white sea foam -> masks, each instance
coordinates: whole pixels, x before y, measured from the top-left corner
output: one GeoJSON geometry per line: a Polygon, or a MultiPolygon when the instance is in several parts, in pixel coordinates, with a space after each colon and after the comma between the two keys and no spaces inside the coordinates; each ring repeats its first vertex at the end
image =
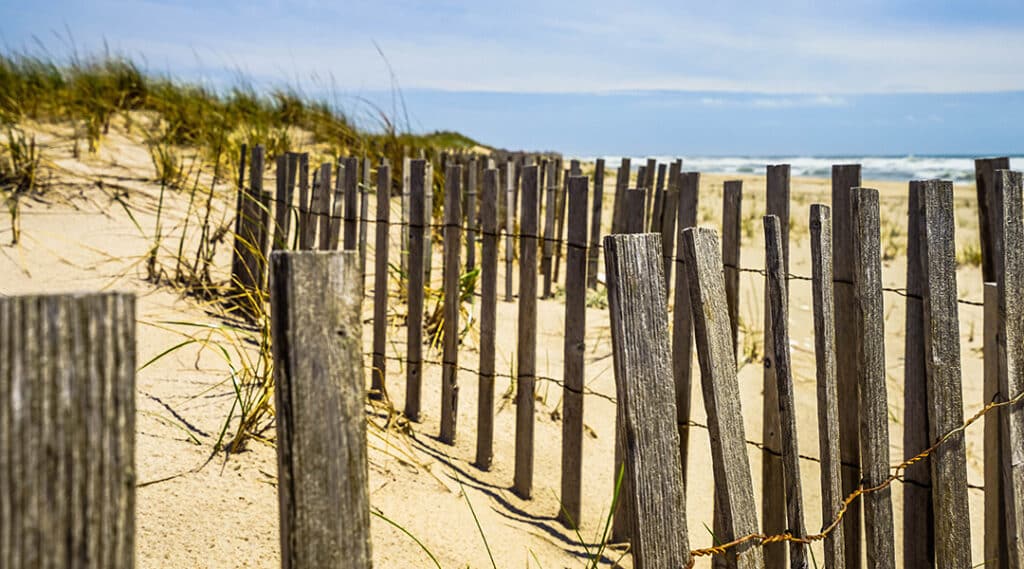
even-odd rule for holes
{"type": "MultiPolygon", "coordinates": [[[[818,157],[795,156],[759,157],[714,157],[682,156],[684,170],[714,173],[763,174],[767,164],[791,164],[791,176],[828,178],[831,174],[831,167],[835,164],[861,164],[863,180],[911,180],[942,179],[962,183],[974,182],[974,157],[964,156],[840,156],[818,157]]],[[[617,166],[621,157],[604,157],[611,168],[617,166]]],[[[643,164],[648,157],[631,158],[634,169],[643,164]]],[[[671,162],[677,157],[655,156],[659,163],[671,162]]],[[[1011,166],[1017,166],[1024,157],[1011,157],[1011,166]]],[[[591,161],[593,157],[580,159],[591,161]]]]}

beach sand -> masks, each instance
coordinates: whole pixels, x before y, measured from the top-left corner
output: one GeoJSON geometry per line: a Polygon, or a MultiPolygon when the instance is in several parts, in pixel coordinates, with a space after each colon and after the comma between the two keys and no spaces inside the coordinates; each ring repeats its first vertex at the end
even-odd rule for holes
{"type": "MultiPolygon", "coordinates": [[[[561,440],[561,386],[542,381],[537,384],[535,483],[532,500],[521,500],[511,492],[515,412],[509,380],[497,379],[494,468],[486,473],[474,467],[477,377],[461,372],[458,444],[449,446],[437,442],[441,368],[429,365],[424,372],[423,421],[412,425],[411,434],[369,428],[371,506],[422,542],[442,567],[489,567],[524,567],[584,567],[603,530],[613,491],[614,385],[607,308],[587,309],[586,382],[593,394],[585,398],[582,537],[557,523],[561,440]]],[[[190,345],[161,358],[138,373],[137,465],[138,469],[137,556],[139,568],[278,567],[279,555],[275,449],[268,443],[252,440],[241,454],[210,456],[234,400],[227,361],[214,349],[190,345]]],[[[9,247],[10,227],[0,228],[0,293],[9,294],[109,289],[128,290],[138,293],[138,362],[145,363],[197,331],[179,322],[217,324],[204,305],[172,288],[147,284],[144,258],[153,244],[160,191],[144,141],[115,128],[97,155],[75,160],[60,130],[39,134],[51,160],[51,188],[41,201],[23,200],[22,243],[9,247]]],[[[810,282],[792,281],[790,293],[790,330],[800,449],[805,455],[818,456],[816,403],[810,282]]],[[[686,506],[691,547],[711,546],[712,482],[707,432],[691,430],[686,506]]],[[[892,464],[902,460],[902,370],[904,298],[888,293],[885,297],[886,358],[892,464]]],[[[905,276],[906,183],[864,183],[881,191],[883,240],[899,254],[883,264],[883,286],[903,287],[905,276]]],[[[982,407],[982,308],[960,305],[960,319],[965,417],[982,407]]],[[[791,272],[810,275],[807,217],[810,203],[831,201],[828,179],[792,179],[791,272]]],[[[378,517],[371,518],[375,567],[432,567],[434,562],[410,537],[378,517]]],[[[764,176],[728,176],[744,180],[742,266],[763,269],[764,176]]],[[[559,297],[538,304],[538,375],[559,378],[562,374],[563,300],[559,297]]],[[[753,273],[741,274],[741,345],[759,345],[763,318],[763,277],[753,273]]],[[[747,439],[761,440],[762,367],[758,361],[740,362],[739,379],[747,439]]],[[[171,268],[189,198],[187,191],[166,194],[161,220],[165,242],[159,260],[171,268]]],[[[497,369],[505,374],[513,370],[518,305],[498,301],[497,369]]],[[[956,186],[958,249],[978,239],[973,186],[956,186]]],[[[807,528],[815,532],[822,526],[817,463],[801,461],[807,528]]],[[[722,175],[701,177],[700,224],[720,227],[722,175]]],[[[982,485],[982,424],[966,431],[969,483],[982,485]]],[[[970,489],[974,564],[982,562],[982,491],[970,489]]],[[[393,305],[388,355],[402,357],[405,342],[404,305],[393,305]]],[[[960,297],[982,300],[980,268],[961,267],[957,274],[960,297]]],[[[396,409],[404,407],[404,367],[389,361],[387,381],[396,409]]],[[[478,328],[475,324],[460,350],[460,365],[475,369],[478,357],[478,328]]],[[[228,224],[234,191],[222,185],[215,203],[215,218],[228,224]]],[[[897,553],[901,547],[902,484],[893,484],[897,553]]],[[[749,446],[750,465],[759,510],[761,451],[749,446]]],[[[222,279],[230,262],[230,238],[220,245],[216,261],[222,279]]],[[[698,382],[693,385],[693,421],[706,422],[698,382]]],[[[604,225],[609,226],[614,174],[606,174],[604,225]]],[[[440,284],[442,259],[439,245],[434,254],[434,283],[440,284]]],[[[391,260],[398,258],[399,229],[392,228],[391,260]]],[[[622,548],[604,550],[607,561],[620,560],[622,548]]],[[[371,326],[364,325],[364,346],[370,351],[371,326]]],[[[231,354],[253,356],[254,348],[241,346],[231,354]]],[[[363,306],[367,322],[373,313],[370,301],[363,306]]],[[[500,262],[499,297],[506,276],[500,262]]],[[[427,359],[441,359],[433,349],[426,351],[427,359]]],[[[398,215],[398,198],[392,201],[393,219],[398,215]]],[[[821,563],[820,543],[811,549],[821,563]]]]}

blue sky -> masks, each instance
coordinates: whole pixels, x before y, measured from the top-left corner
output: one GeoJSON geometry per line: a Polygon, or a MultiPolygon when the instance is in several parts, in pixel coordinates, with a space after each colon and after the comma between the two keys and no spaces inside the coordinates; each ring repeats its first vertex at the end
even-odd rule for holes
{"type": "Polygon", "coordinates": [[[286,2],[262,0],[207,2],[193,0],[26,2],[0,1],[0,38],[8,49],[47,49],[57,55],[108,47],[141,60],[150,71],[223,86],[243,74],[258,85],[291,85],[313,96],[328,97],[362,121],[372,122],[369,102],[403,118],[395,93],[400,87],[412,130],[457,129],[497,147],[561,150],[573,154],[815,154],[1017,154],[1024,151],[1024,2],[996,0],[953,2],[850,0],[841,3],[786,0],[771,2],[617,2],[575,0],[518,2],[362,0],[286,2]]]}

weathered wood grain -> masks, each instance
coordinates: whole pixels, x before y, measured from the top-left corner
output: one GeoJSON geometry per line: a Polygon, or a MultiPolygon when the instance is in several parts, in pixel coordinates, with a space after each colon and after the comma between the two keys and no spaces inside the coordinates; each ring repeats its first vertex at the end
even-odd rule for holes
{"type": "Polygon", "coordinates": [[[388,280],[390,212],[390,167],[383,163],[378,168],[377,177],[374,267],[373,355],[371,373],[371,386],[370,397],[377,399],[388,399],[386,385],[387,369],[386,348],[387,338],[388,280]]]}
{"type": "MultiPolygon", "coordinates": [[[[346,250],[357,250],[358,244],[357,239],[358,223],[359,165],[359,159],[354,157],[342,158],[343,181],[341,185],[342,193],[341,198],[344,204],[344,223],[342,247],[346,250]]],[[[332,250],[337,248],[336,242],[332,250]]]]}
{"type": "Polygon", "coordinates": [[[678,451],[678,433],[675,427],[674,390],[668,353],[668,324],[664,301],[663,259],[659,235],[609,235],[604,241],[611,330],[620,429],[625,451],[625,472],[634,490],[631,524],[634,529],[631,551],[636,568],[687,568],[691,561],[686,523],[685,494],[678,451]]]}
{"type": "Polygon", "coordinates": [[[470,160],[467,175],[467,186],[465,194],[466,255],[465,266],[466,272],[472,271],[476,266],[477,213],[478,174],[480,170],[480,163],[474,158],[470,160]]]}
{"type": "Polygon", "coordinates": [[[368,236],[369,198],[370,189],[372,182],[372,171],[373,165],[371,159],[364,157],[362,169],[362,182],[359,187],[360,212],[359,214],[358,237],[359,264],[361,288],[365,290],[366,261],[367,243],[368,236]]]}
{"type": "MultiPolygon", "coordinates": [[[[840,432],[838,409],[838,388],[836,375],[835,314],[833,290],[833,262],[831,217],[829,207],[819,204],[812,204],[810,211],[809,228],[811,237],[812,287],[814,322],[819,450],[821,461],[821,492],[822,518],[827,524],[839,516],[844,498],[841,481],[840,432]]],[[[844,536],[845,524],[839,524],[824,541],[824,566],[835,569],[845,569],[846,565],[844,536]]]]}
{"type": "Polygon", "coordinates": [[[598,158],[595,165],[592,207],[590,226],[590,246],[588,250],[587,285],[588,289],[596,289],[598,280],[598,273],[602,217],[605,162],[604,158],[598,158]]]}
{"type": "MultiPolygon", "coordinates": [[[[961,382],[960,343],[957,294],[954,203],[952,182],[933,180],[918,186],[918,215],[921,240],[921,274],[923,282],[923,320],[929,425],[929,438],[934,441],[962,425],[964,419],[961,382]]],[[[971,566],[971,530],[968,495],[965,439],[962,431],[937,448],[932,457],[931,464],[934,516],[935,561],[938,569],[967,568],[971,566]]],[[[916,539],[915,535],[905,535],[903,539],[916,539]]]]}
{"type": "Polygon", "coordinates": [[[625,198],[625,193],[628,189],[631,170],[630,158],[622,158],[617,174],[613,207],[612,230],[612,234],[624,233],[622,212],[623,208],[623,201],[625,198]]]}
{"type": "Polygon", "coordinates": [[[562,435],[561,501],[560,520],[568,527],[579,527],[581,511],[584,385],[584,367],[586,308],[587,244],[587,207],[588,179],[582,176],[571,176],[568,183],[568,242],[565,291],[565,311],[562,435]]]}
{"type": "MultiPolygon", "coordinates": [[[[872,488],[881,484],[889,474],[889,446],[888,413],[884,345],[884,302],[882,296],[881,273],[879,205],[877,190],[866,188],[852,188],[850,192],[853,227],[854,290],[857,309],[855,322],[862,341],[859,346],[856,370],[859,379],[861,440],[862,482],[865,488],[872,488]]],[[[869,569],[891,569],[895,567],[894,534],[891,489],[886,488],[863,496],[865,523],[865,547],[869,569]]]]}
{"type": "Polygon", "coordinates": [[[624,233],[641,233],[644,231],[645,209],[647,194],[647,190],[642,188],[627,190],[624,195],[622,228],[624,233]]]}
{"type": "Polygon", "coordinates": [[[332,167],[330,163],[324,163],[320,167],[317,177],[319,184],[321,202],[319,211],[319,250],[336,250],[338,241],[337,237],[340,226],[342,213],[341,209],[343,202],[340,198],[341,193],[340,188],[344,175],[343,171],[338,172],[337,181],[339,185],[332,190],[331,177],[332,167]]]}
{"type": "Polygon", "coordinates": [[[514,246],[514,222],[519,184],[517,182],[520,176],[520,170],[513,161],[508,161],[506,165],[506,186],[505,191],[506,215],[504,219],[505,229],[505,302],[513,302],[513,268],[514,246]]]}
{"type": "Polygon", "coordinates": [[[425,227],[426,218],[425,203],[427,164],[425,160],[411,160],[410,165],[410,181],[408,233],[409,251],[407,282],[407,315],[406,396],[404,414],[412,421],[419,421],[422,396],[422,344],[424,301],[424,254],[427,229],[425,227]]]}
{"type": "Polygon", "coordinates": [[[664,200],[664,204],[661,211],[660,232],[662,237],[663,259],[667,299],[671,297],[672,270],[675,256],[676,230],[676,222],[679,197],[678,175],[681,162],[675,161],[670,166],[664,200]]]}
{"type": "Polygon", "coordinates": [[[272,250],[281,250],[289,247],[287,238],[290,230],[292,195],[292,187],[289,183],[289,178],[291,178],[289,153],[279,155],[276,159],[276,165],[275,178],[276,186],[274,208],[274,221],[272,245],[272,250]]]}
{"type": "Polygon", "coordinates": [[[541,298],[548,298],[552,296],[552,260],[554,248],[554,236],[557,205],[556,201],[557,195],[557,164],[553,161],[548,163],[548,172],[547,176],[548,184],[543,206],[544,219],[543,240],[541,245],[542,253],[540,269],[543,279],[543,290],[541,298]]]}
{"type": "Polygon", "coordinates": [[[370,534],[364,386],[362,375],[360,304],[361,300],[357,252],[275,252],[272,257],[271,302],[275,382],[281,553],[282,567],[371,567],[370,534]]]}
{"type": "Polygon", "coordinates": [[[667,164],[659,164],[657,170],[657,180],[654,189],[654,199],[650,224],[650,232],[655,233],[662,233],[662,227],[664,219],[664,214],[666,194],[665,185],[666,170],[667,164]]]}
{"type": "Polygon", "coordinates": [[[997,273],[1000,269],[999,260],[1002,255],[1002,245],[1000,233],[997,227],[1000,221],[995,210],[996,204],[996,183],[995,178],[997,170],[1008,170],[1010,166],[1008,157],[975,159],[975,170],[976,190],[979,220],[979,233],[982,256],[982,275],[984,282],[995,282],[997,273]]]}
{"type": "Polygon", "coordinates": [[[684,483],[687,478],[689,427],[691,400],[693,342],[693,319],[689,278],[689,270],[686,265],[686,255],[682,237],[685,230],[696,226],[699,183],[699,172],[685,172],[678,175],[679,195],[677,214],[677,238],[675,262],[676,284],[673,307],[672,350],[673,374],[676,392],[677,423],[680,435],[680,452],[684,483]]]}
{"type": "Polygon", "coordinates": [[[724,181],[723,190],[722,253],[727,301],[734,350],[736,354],[738,347],[739,309],[739,281],[741,262],[742,224],[742,180],[737,180],[724,181]]]}
{"type": "MultiPolygon", "coordinates": [[[[1006,526],[1004,522],[1006,514],[1004,499],[1005,493],[1002,466],[1001,444],[1002,408],[996,408],[987,413],[984,418],[984,557],[995,569],[1006,569],[1008,565],[1006,526]]],[[[985,282],[984,287],[983,348],[984,402],[1000,399],[1000,372],[997,337],[1000,319],[998,311],[999,305],[998,288],[996,282],[985,282]]]]}
{"type": "Polygon", "coordinates": [[[481,262],[480,270],[481,278],[480,337],[477,441],[475,465],[484,470],[490,470],[493,459],[495,367],[497,313],[496,312],[498,265],[498,219],[497,210],[499,191],[497,170],[489,169],[484,172],[480,211],[482,239],[481,262]]]}
{"type": "MultiPolygon", "coordinates": [[[[401,215],[400,222],[404,228],[409,221],[409,211],[410,181],[411,158],[408,156],[404,156],[402,166],[402,184],[401,207],[401,215]]],[[[403,229],[401,238],[400,269],[402,274],[408,274],[409,241],[408,243],[409,232],[403,229]]]]}
{"type": "MultiPolygon", "coordinates": [[[[922,299],[926,286],[923,275],[922,248],[920,189],[926,182],[911,181],[909,187],[908,210],[905,329],[904,370],[904,429],[903,442],[905,459],[915,456],[930,446],[927,377],[925,366],[925,339],[923,305],[922,299]]],[[[911,482],[903,488],[903,564],[908,567],[934,566],[935,542],[930,456],[905,470],[905,479],[911,482]]]]}
{"type": "MultiPolygon", "coordinates": [[[[758,531],[756,508],[752,485],[734,356],[731,343],[722,267],[718,240],[714,230],[706,228],[688,228],[682,232],[680,244],[683,250],[688,277],[686,281],[692,306],[701,308],[693,312],[694,333],[701,372],[702,391],[707,415],[714,476],[717,492],[718,514],[723,530],[717,539],[724,542],[758,531]]],[[[729,550],[726,561],[739,569],[758,569],[764,567],[763,550],[751,541],[729,550]]]]}
{"type": "Polygon", "coordinates": [[[539,191],[538,166],[529,166],[524,169],[522,179],[522,201],[519,246],[519,297],[516,394],[516,427],[514,481],[513,490],[522,498],[530,499],[532,490],[534,449],[534,425],[537,325],[537,268],[538,196],[539,191]]]}
{"type": "Polygon", "coordinates": [[[434,166],[432,162],[428,161],[425,165],[424,200],[424,222],[425,232],[423,253],[423,283],[427,286],[432,286],[432,281],[433,248],[434,238],[434,222],[435,218],[434,205],[434,166]]]}
{"type": "MultiPolygon", "coordinates": [[[[861,480],[860,437],[860,408],[858,392],[859,379],[856,373],[857,355],[861,339],[856,323],[857,309],[853,286],[853,226],[850,199],[850,189],[861,185],[861,168],[859,164],[832,166],[832,199],[834,274],[833,286],[835,306],[837,383],[842,404],[839,411],[843,495],[849,495],[857,488],[861,480]]],[[[846,568],[856,569],[862,566],[862,516],[861,499],[857,498],[849,506],[844,519],[846,568]]]]}
{"type": "Polygon", "coordinates": [[[449,444],[454,444],[456,439],[458,412],[458,357],[460,304],[461,300],[460,287],[461,268],[460,264],[462,215],[461,208],[461,189],[462,167],[457,165],[449,165],[446,170],[443,280],[444,304],[442,387],[442,394],[439,441],[449,444]]]}
{"type": "MultiPolygon", "coordinates": [[[[998,233],[1002,244],[1002,259],[994,263],[1003,269],[997,274],[997,286],[999,290],[999,314],[1002,318],[997,331],[997,351],[999,355],[1000,390],[1003,399],[1008,400],[1024,392],[1024,304],[1019,291],[1024,290],[1024,226],[1022,200],[1022,179],[1020,171],[998,170],[995,175],[995,218],[999,223],[998,233]]],[[[1004,409],[1002,415],[1002,467],[1008,562],[1009,569],[1021,569],[1024,565],[1024,403],[1019,402],[1004,409]]]]}
{"type": "Polygon", "coordinates": [[[568,188],[569,180],[572,175],[572,168],[563,171],[562,182],[559,187],[560,189],[556,201],[555,253],[553,265],[553,280],[555,283],[559,282],[562,254],[565,232],[565,220],[568,198],[568,188]]]}

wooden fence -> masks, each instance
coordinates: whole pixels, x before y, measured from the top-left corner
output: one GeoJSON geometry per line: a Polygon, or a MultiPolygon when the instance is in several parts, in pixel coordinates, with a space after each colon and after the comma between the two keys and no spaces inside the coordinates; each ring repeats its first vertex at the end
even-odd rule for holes
{"type": "MultiPolygon", "coordinates": [[[[966,302],[957,298],[952,183],[939,181],[911,182],[906,289],[882,288],[878,191],[861,187],[859,165],[833,167],[831,207],[815,203],[809,212],[812,275],[792,275],[788,269],[790,209],[788,165],[768,166],[765,268],[740,265],[742,185],[729,181],[724,191],[722,232],[696,226],[700,174],[648,160],[633,182],[628,158],[620,166],[611,205],[613,232],[598,243],[605,162],[596,162],[594,188],[575,163],[564,169],[560,157],[451,155],[404,161],[402,173],[380,163],[374,189],[371,162],[350,158],[310,170],[306,154],[278,156],[274,195],[262,189],[264,152],[257,146],[249,162],[250,184],[240,179],[233,282],[251,307],[269,299],[275,365],[282,566],[370,566],[364,399],[366,374],[371,398],[388,392],[386,306],[396,299],[388,288],[388,245],[393,227],[403,234],[398,270],[404,279],[407,302],[405,416],[421,419],[423,366],[443,368],[439,440],[452,444],[458,437],[459,384],[469,376],[480,382],[475,465],[486,470],[492,465],[496,334],[501,232],[505,233],[505,302],[518,302],[515,453],[512,489],[524,499],[533,491],[535,381],[556,380],[564,390],[560,521],[570,528],[580,523],[584,387],[585,290],[600,286],[599,258],[604,255],[618,404],[615,476],[623,472],[614,536],[631,542],[635,567],[686,567],[697,557],[712,555],[726,567],[807,567],[807,544],[823,539],[826,567],[877,567],[910,566],[967,567],[971,562],[964,428],[985,419],[985,558],[991,567],[1024,568],[1024,353],[1022,180],[1005,159],[978,160],[978,194],[985,289],[985,407],[964,421],[961,386],[958,307],[966,302]],[[823,527],[813,535],[805,529],[791,366],[788,329],[788,283],[795,278],[812,282],[823,527]],[[736,373],[738,276],[744,270],[765,275],[765,391],[761,517],[758,521],[736,373]],[[889,293],[906,296],[904,463],[890,466],[882,298],[889,293]],[[715,487],[715,546],[692,550],[684,512],[689,433],[693,427],[709,430],[715,487]],[[561,275],[566,282],[563,378],[540,377],[536,368],[538,296],[548,296],[561,275]],[[463,275],[468,264],[480,271],[480,369],[460,366],[457,334],[463,275]],[[424,284],[430,282],[433,231],[443,232],[443,312],[441,361],[424,357],[424,284]],[[372,365],[363,365],[361,303],[364,298],[370,224],[375,232],[372,365]],[[902,553],[896,551],[890,486],[899,480],[905,487],[902,553]],[[691,420],[692,349],[696,348],[707,426],[691,420]],[[401,219],[391,220],[391,198],[401,193],[401,219]],[[518,295],[511,295],[514,258],[519,258],[518,295]],[[377,195],[376,215],[369,217],[370,191],[377,195]]],[[[0,560],[6,568],[36,566],[34,555],[70,556],[81,550],[50,549],[40,539],[95,539],[120,560],[102,566],[131,567],[133,504],[133,307],[120,296],[0,299],[0,393],[6,393],[0,413],[0,560]],[[59,477],[78,480],[72,424],[50,421],[73,383],[83,397],[113,397],[109,414],[91,420],[111,431],[102,469],[119,498],[108,511],[113,521],[72,527],[43,511],[47,480],[15,476],[25,464],[51,465],[59,477]],[[68,369],[29,365],[69,354],[118,365],[68,369]],[[33,455],[30,433],[52,438],[67,455],[33,455]],[[96,388],[71,382],[103,371],[96,388]]],[[[85,489],[59,505],[69,513],[96,498],[85,489]]]]}

